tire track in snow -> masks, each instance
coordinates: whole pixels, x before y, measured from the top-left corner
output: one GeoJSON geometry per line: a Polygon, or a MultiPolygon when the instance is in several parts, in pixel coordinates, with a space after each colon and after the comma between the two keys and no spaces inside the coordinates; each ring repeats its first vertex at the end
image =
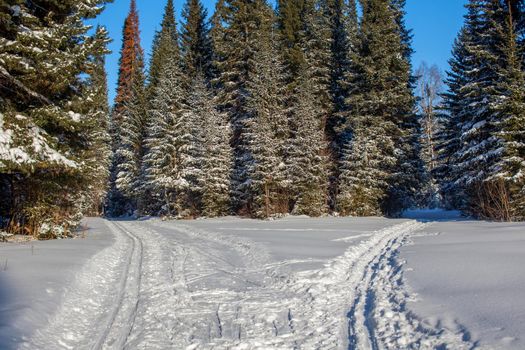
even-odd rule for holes
{"type": "Polygon", "coordinates": [[[55,314],[50,317],[49,323],[39,330],[25,343],[20,346],[21,349],[91,349],[96,348],[100,338],[105,332],[105,327],[113,316],[111,310],[113,301],[118,299],[121,290],[114,286],[121,284],[123,279],[127,278],[127,273],[123,272],[129,264],[131,246],[133,242],[127,235],[115,228],[111,222],[105,221],[109,231],[113,232],[116,241],[110,246],[105,248],[93,256],[76,275],[75,279],[64,294],[62,302],[55,314]]]}
{"type": "Polygon", "coordinates": [[[141,281],[143,257],[143,242],[138,236],[127,230],[120,224],[113,222],[109,222],[110,229],[118,236],[119,232],[127,237],[131,243],[131,247],[125,260],[124,269],[122,272],[116,299],[113,304],[114,306],[106,323],[105,329],[100,335],[92,348],[93,350],[108,349],[122,349],[126,346],[127,339],[132,330],[137,312],[138,305],[141,286],[141,281]]]}

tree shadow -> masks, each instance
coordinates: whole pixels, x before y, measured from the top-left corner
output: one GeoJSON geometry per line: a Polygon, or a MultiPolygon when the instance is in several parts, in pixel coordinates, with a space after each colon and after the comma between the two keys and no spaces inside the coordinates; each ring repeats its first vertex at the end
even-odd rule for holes
{"type": "MultiPolygon", "coordinates": [[[[22,339],[22,332],[13,326],[17,312],[16,308],[13,304],[13,290],[9,288],[9,280],[6,275],[5,267],[6,269],[5,261],[0,261],[0,349],[5,350],[17,349],[22,339]]],[[[7,269],[9,268],[7,264],[7,269]]]]}

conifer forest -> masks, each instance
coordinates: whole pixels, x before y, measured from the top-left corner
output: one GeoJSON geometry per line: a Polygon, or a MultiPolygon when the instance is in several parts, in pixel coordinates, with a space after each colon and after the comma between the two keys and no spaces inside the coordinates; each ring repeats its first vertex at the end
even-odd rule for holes
{"type": "Polygon", "coordinates": [[[67,236],[85,216],[129,217],[152,216],[187,219],[236,215],[260,219],[287,215],[322,216],[399,216],[404,210],[416,208],[452,208],[477,218],[499,221],[525,220],[525,5],[522,0],[469,0],[462,30],[457,34],[446,74],[429,65],[412,67],[412,32],[405,22],[405,0],[276,0],[217,0],[214,13],[208,13],[200,0],[185,0],[185,4],[167,0],[162,23],[142,23],[134,0],[123,26],[116,98],[109,102],[105,61],[110,40],[106,28],[86,24],[101,14],[109,0],[0,0],[0,231],[49,238],[67,236]],[[158,26],[150,56],[144,53],[139,31],[142,25],[158,26]],[[177,7],[182,11],[178,22],[177,7]]]}

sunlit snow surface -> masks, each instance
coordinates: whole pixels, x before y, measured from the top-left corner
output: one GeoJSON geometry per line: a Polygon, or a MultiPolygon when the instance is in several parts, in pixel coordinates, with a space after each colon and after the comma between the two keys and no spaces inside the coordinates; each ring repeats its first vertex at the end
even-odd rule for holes
{"type": "Polygon", "coordinates": [[[456,213],[434,211],[408,213],[406,219],[392,220],[380,218],[289,218],[272,221],[261,221],[233,218],[190,221],[106,221],[90,218],[88,239],[36,243],[32,245],[0,244],[0,348],[48,349],[416,349],[525,348],[525,342],[522,338],[525,309],[524,294],[525,226],[521,224],[496,224],[466,221],[456,213]]]}

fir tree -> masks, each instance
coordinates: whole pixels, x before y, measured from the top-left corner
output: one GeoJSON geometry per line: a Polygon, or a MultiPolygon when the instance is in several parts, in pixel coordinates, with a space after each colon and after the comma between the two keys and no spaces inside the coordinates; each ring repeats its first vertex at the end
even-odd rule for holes
{"type": "Polygon", "coordinates": [[[419,157],[417,119],[414,112],[415,100],[410,87],[411,76],[409,60],[403,54],[405,48],[395,12],[388,0],[368,0],[362,2],[363,16],[361,27],[361,43],[357,54],[351,56],[352,66],[347,75],[347,83],[351,88],[350,95],[346,102],[349,110],[345,115],[352,138],[347,140],[343,150],[338,205],[339,212],[363,215],[375,215],[380,212],[394,214],[411,204],[411,198],[422,178],[422,164],[419,157]]]}
{"type": "Polygon", "coordinates": [[[148,99],[151,100],[153,96],[156,87],[161,77],[162,71],[167,62],[173,60],[178,61],[180,58],[177,25],[175,17],[175,11],[173,3],[173,0],[168,0],[166,6],[160,29],[156,32],[153,40],[152,51],[148,76],[147,93],[148,99]]]}
{"type": "Polygon", "coordinates": [[[90,183],[87,195],[88,199],[88,204],[91,214],[97,215],[103,212],[103,207],[105,202],[108,189],[109,175],[109,171],[112,155],[111,151],[110,124],[110,109],[108,103],[108,98],[107,77],[105,69],[105,55],[109,53],[106,47],[110,41],[107,30],[103,27],[97,27],[94,39],[99,43],[99,48],[95,51],[91,60],[92,67],[89,72],[90,73],[89,86],[88,90],[89,94],[87,99],[91,102],[89,113],[93,116],[90,118],[92,130],[91,145],[89,151],[91,163],[91,169],[85,173],[90,183]]]}
{"type": "Polygon", "coordinates": [[[203,216],[214,217],[230,214],[230,181],[233,158],[229,141],[231,137],[231,129],[225,114],[221,113],[215,108],[213,95],[206,85],[205,77],[198,75],[194,80],[187,102],[188,120],[195,122],[197,129],[199,147],[201,151],[197,153],[195,161],[198,168],[196,175],[199,200],[201,204],[200,210],[203,216]]]}
{"type": "Polygon", "coordinates": [[[302,36],[304,29],[304,20],[306,0],[280,0],[278,3],[278,21],[282,45],[281,47],[284,64],[289,73],[288,81],[290,90],[293,90],[295,80],[299,77],[301,72],[306,64],[304,52],[302,45],[303,41],[302,36]]]}
{"type": "Polygon", "coordinates": [[[519,46],[519,23],[515,14],[517,10],[515,2],[508,2],[496,11],[492,24],[496,27],[495,34],[497,36],[501,53],[501,64],[498,70],[499,80],[495,88],[498,93],[494,109],[498,119],[496,126],[498,130],[497,135],[500,139],[500,143],[505,152],[491,170],[491,174],[488,179],[488,183],[499,185],[506,195],[503,201],[508,203],[508,209],[504,211],[505,215],[494,218],[509,220],[525,220],[525,73],[523,67],[523,50],[519,46]]]}
{"type": "Polygon", "coordinates": [[[105,45],[103,37],[87,35],[90,27],[84,24],[84,20],[96,17],[103,9],[104,1],[48,1],[44,9],[31,2],[14,1],[0,6],[0,81],[0,128],[2,137],[0,143],[0,191],[8,196],[9,200],[1,203],[0,215],[8,217],[10,229],[22,233],[33,233],[48,237],[66,234],[78,223],[85,203],[85,197],[89,184],[85,175],[93,161],[90,149],[97,131],[93,126],[92,119],[97,117],[90,100],[89,79],[82,78],[90,75],[92,68],[91,58],[105,45]]]}
{"type": "Polygon", "coordinates": [[[456,154],[460,147],[460,139],[463,115],[463,103],[466,96],[463,95],[463,88],[467,83],[466,72],[470,69],[467,54],[466,47],[470,34],[468,30],[464,27],[456,39],[452,51],[452,57],[449,61],[450,69],[447,73],[446,83],[448,87],[448,91],[442,94],[442,112],[438,115],[441,126],[436,136],[437,166],[433,171],[433,175],[438,181],[445,206],[448,208],[458,208],[462,206],[461,199],[465,196],[455,184],[455,172],[456,154]]]}
{"type": "Polygon", "coordinates": [[[116,216],[133,213],[137,208],[140,194],[141,164],[141,159],[144,153],[143,142],[146,122],[145,117],[144,67],[143,52],[140,43],[139,20],[135,0],[132,0],[129,13],[125,21],[123,32],[123,44],[121,52],[118,86],[112,118],[113,159],[111,173],[111,187],[109,199],[110,203],[109,213],[116,216]]]}
{"type": "Polygon", "coordinates": [[[179,83],[181,73],[178,63],[173,60],[166,62],[159,82],[155,90],[155,94],[151,104],[154,108],[149,111],[146,145],[147,151],[143,159],[145,188],[152,196],[152,202],[156,204],[156,208],[151,208],[155,214],[170,215],[175,214],[174,202],[175,198],[175,179],[177,150],[175,144],[175,127],[177,116],[182,108],[183,90],[179,83]]]}
{"type": "Polygon", "coordinates": [[[212,76],[211,64],[212,56],[212,51],[209,25],[207,21],[207,11],[199,0],[188,0],[184,7],[182,15],[183,19],[181,37],[182,57],[183,65],[186,76],[192,79],[202,73],[208,81],[212,76]]]}
{"type": "Polygon", "coordinates": [[[257,32],[257,41],[256,52],[253,58],[254,77],[248,82],[247,87],[248,96],[247,103],[250,115],[245,124],[247,142],[246,147],[246,154],[250,155],[247,181],[245,185],[250,197],[248,203],[253,213],[260,217],[267,217],[277,213],[287,213],[289,209],[286,181],[286,173],[284,161],[287,143],[289,139],[289,133],[284,105],[285,95],[283,68],[277,48],[279,44],[273,16],[269,8],[266,8],[267,13],[257,32]]]}
{"type": "Polygon", "coordinates": [[[265,19],[272,11],[263,0],[259,0],[251,2],[240,0],[225,0],[217,2],[216,11],[213,18],[212,34],[214,53],[214,66],[217,76],[213,83],[218,92],[217,96],[220,111],[228,113],[232,128],[232,146],[234,150],[234,163],[232,179],[232,190],[234,194],[234,208],[241,213],[249,214],[249,193],[246,185],[249,181],[248,166],[252,159],[247,149],[247,139],[245,130],[246,120],[251,116],[247,101],[249,94],[247,90],[249,81],[255,76],[255,62],[254,57],[257,51],[258,43],[258,31],[262,30],[261,24],[267,22],[265,19]]]}
{"type": "Polygon", "coordinates": [[[294,96],[293,112],[290,119],[291,139],[287,149],[286,166],[288,182],[290,182],[289,189],[292,199],[293,213],[299,215],[319,216],[326,213],[328,209],[328,158],[326,154],[327,147],[321,120],[316,112],[319,108],[318,101],[316,101],[311,80],[305,75],[298,83],[294,96]]]}

